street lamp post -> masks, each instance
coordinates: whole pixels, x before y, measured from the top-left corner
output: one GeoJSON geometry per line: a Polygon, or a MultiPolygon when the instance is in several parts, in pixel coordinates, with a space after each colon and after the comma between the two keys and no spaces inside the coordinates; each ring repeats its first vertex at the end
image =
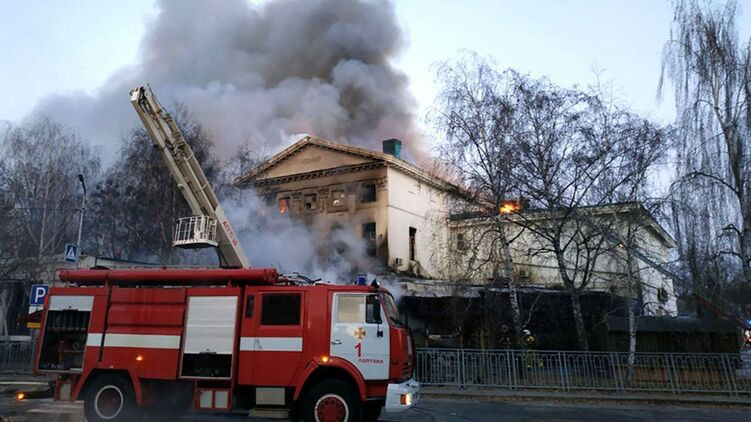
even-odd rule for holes
{"type": "Polygon", "coordinates": [[[81,238],[83,221],[86,205],[86,187],[84,178],[83,174],[78,174],[78,178],[81,185],[83,189],[83,194],[82,205],[80,210],[79,223],[77,242],[78,257],[81,253],[81,238]]]}

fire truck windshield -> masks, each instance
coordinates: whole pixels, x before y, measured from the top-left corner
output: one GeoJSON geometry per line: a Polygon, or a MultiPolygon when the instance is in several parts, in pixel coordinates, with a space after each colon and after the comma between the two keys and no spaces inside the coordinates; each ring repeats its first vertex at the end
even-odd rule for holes
{"type": "Polygon", "coordinates": [[[396,304],[391,294],[386,293],[382,293],[381,295],[387,315],[393,326],[403,328],[406,326],[401,320],[399,312],[396,304]]]}

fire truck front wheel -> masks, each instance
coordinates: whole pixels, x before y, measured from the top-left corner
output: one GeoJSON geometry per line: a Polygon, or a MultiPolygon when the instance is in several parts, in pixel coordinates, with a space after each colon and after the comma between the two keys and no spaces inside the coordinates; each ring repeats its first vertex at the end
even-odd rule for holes
{"type": "Polygon", "coordinates": [[[351,385],[344,381],[336,379],[332,379],[322,381],[313,387],[306,395],[301,406],[301,412],[302,420],[306,422],[362,422],[362,409],[360,400],[356,394],[356,390],[351,385]]]}
{"type": "Polygon", "coordinates": [[[107,374],[98,376],[88,388],[84,401],[84,411],[87,421],[92,422],[109,422],[132,421],[137,419],[136,415],[137,411],[134,393],[130,382],[121,376],[107,374]]]}

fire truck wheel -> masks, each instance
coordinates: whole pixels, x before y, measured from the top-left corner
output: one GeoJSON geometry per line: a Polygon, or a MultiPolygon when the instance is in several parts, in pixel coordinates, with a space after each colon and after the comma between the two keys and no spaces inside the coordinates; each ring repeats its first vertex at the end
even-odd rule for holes
{"type": "Polygon", "coordinates": [[[302,404],[301,412],[302,420],[306,422],[362,422],[362,414],[361,403],[354,390],[351,385],[341,380],[332,379],[323,381],[313,387],[307,394],[302,404]]]}
{"type": "Polygon", "coordinates": [[[101,422],[132,421],[137,419],[137,412],[133,390],[130,382],[119,376],[113,375],[101,375],[94,380],[92,385],[87,388],[87,393],[84,399],[84,411],[86,418],[89,422],[101,422]]]}

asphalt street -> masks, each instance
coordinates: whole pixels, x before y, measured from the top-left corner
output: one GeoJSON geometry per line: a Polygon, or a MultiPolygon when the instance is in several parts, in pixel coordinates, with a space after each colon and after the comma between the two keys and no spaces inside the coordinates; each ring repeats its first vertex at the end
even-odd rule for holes
{"type": "MultiPolygon", "coordinates": [[[[728,422],[739,421],[748,422],[751,418],[751,409],[733,408],[641,405],[564,403],[537,401],[494,401],[431,399],[423,399],[414,410],[401,414],[384,414],[379,421],[386,422],[423,422],[512,421],[601,421],[611,422],[632,421],[719,421],[728,422]]],[[[0,400],[0,421],[30,422],[35,421],[53,421],[66,422],[83,421],[82,407],[81,403],[54,402],[50,399],[35,399],[19,402],[14,400],[12,396],[2,396],[0,400]]],[[[262,421],[262,419],[251,419],[241,415],[216,415],[204,414],[189,414],[185,421],[234,421],[245,420],[262,421]]]]}

